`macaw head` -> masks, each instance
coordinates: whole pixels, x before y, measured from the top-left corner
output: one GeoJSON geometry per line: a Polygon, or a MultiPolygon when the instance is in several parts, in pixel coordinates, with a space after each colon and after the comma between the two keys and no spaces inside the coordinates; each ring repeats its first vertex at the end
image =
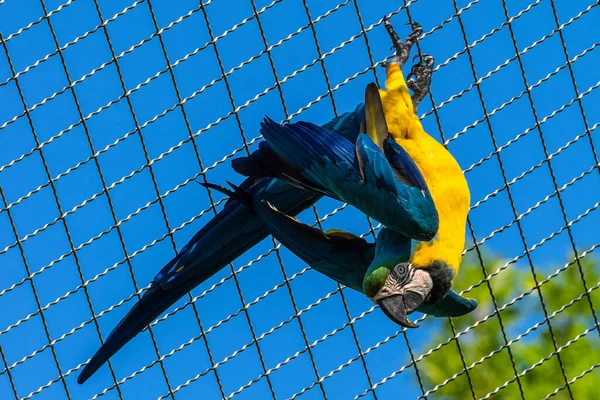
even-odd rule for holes
{"type": "Polygon", "coordinates": [[[423,304],[431,304],[436,302],[447,294],[450,289],[454,272],[442,261],[437,261],[426,267],[420,267],[414,266],[408,261],[411,253],[411,240],[392,230],[385,228],[378,235],[376,243],[375,256],[364,278],[363,285],[363,293],[379,305],[382,310],[391,320],[404,327],[415,328],[419,326],[409,320],[407,316],[423,304]]]}

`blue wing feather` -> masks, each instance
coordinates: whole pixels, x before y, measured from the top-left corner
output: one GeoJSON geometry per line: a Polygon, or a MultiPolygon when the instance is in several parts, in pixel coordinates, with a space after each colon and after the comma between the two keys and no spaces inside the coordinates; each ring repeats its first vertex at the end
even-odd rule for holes
{"type": "Polygon", "coordinates": [[[303,122],[281,125],[267,117],[261,125],[261,133],[274,150],[283,158],[300,170],[307,168],[316,162],[323,164],[327,163],[353,162],[353,144],[342,136],[308,122],[303,122]]]}
{"type": "Polygon", "coordinates": [[[389,139],[385,139],[383,145],[383,149],[386,157],[397,176],[403,183],[417,187],[423,191],[428,191],[427,185],[418,167],[407,152],[397,143],[393,140],[389,139]]]}
{"type": "Polygon", "coordinates": [[[375,245],[346,232],[342,233],[324,233],[320,230],[301,223],[278,211],[265,201],[254,201],[254,208],[265,222],[271,234],[287,248],[309,265],[316,270],[344,285],[361,292],[364,276],[373,258],[375,245]]]}
{"type": "Polygon", "coordinates": [[[266,119],[261,126],[261,132],[276,153],[316,187],[323,188],[320,192],[349,203],[385,225],[413,239],[428,241],[436,235],[439,222],[437,212],[430,194],[410,182],[419,182],[418,168],[411,169],[410,158],[406,152],[393,148],[391,153],[403,176],[409,172],[412,180],[404,179],[408,184],[400,179],[384,153],[367,135],[358,135],[356,146],[340,135],[306,122],[282,125],[266,119]]]}
{"type": "Polygon", "coordinates": [[[389,191],[394,194],[398,193],[394,174],[385,156],[369,136],[365,134],[358,135],[356,146],[356,151],[358,160],[357,167],[361,169],[361,176],[363,176],[365,182],[379,189],[389,191]]]}

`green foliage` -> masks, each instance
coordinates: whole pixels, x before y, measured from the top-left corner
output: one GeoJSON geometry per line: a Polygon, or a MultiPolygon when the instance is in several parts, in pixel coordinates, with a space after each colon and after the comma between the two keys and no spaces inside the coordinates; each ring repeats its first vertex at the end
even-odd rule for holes
{"type": "MultiPolygon", "coordinates": [[[[494,296],[493,300],[486,282],[466,294],[477,299],[480,305],[475,312],[463,317],[444,321],[426,346],[426,350],[437,346],[491,314],[489,318],[459,337],[458,342],[453,340],[418,363],[419,370],[426,390],[430,390],[465,369],[458,350],[459,344],[467,367],[478,364],[468,369],[468,376],[464,372],[434,392],[429,399],[471,399],[484,397],[506,382],[513,381],[488,398],[497,399],[521,399],[520,384],[526,399],[543,399],[557,388],[566,385],[557,355],[549,356],[556,350],[547,323],[543,323],[507,348],[506,340],[510,342],[539,322],[544,322],[544,313],[529,265],[525,263],[513,264],[489,281],[494,296]],[[499,309],[524,293],[530,293],[500,312],[500,317],[495,313],[494,298],[499,309]],[[548,356],[546,361],[526,373],[516,382],[514,368],[520,374],[548,356]],[[505,341],[500,324],[500,319],[507,335],[505,341]],[[469,378],[473,387],[473,395],[469,378]]],[[[595,325],[588,297],[584,295],[579,300],[550,319],[557,348],[561,347],[595,325]]],[[[578,266],[575,262],[565,270],[540,287],[548,316],[585,293],[578,266]]],[[[567,379],[571,379],[600,362],[600,337],[598,329],[594,329],[559,352],[567,379]]],[[[574,399],[596,399],[600,391],[600,367],[571,384],[574,399]]],[[[469,258],[464,260],[460,273],[455,283],[455,288],[462,290],[476,283],[484,277],[481,264],[477,259],[469,258]]],[[[589,290],[600,282],[600,270],[596,261],[588,257],[580,261],[589,290]]],[[[504,260],[488,259],[483,262],[489,275],[505,264],[504,260]]],[[[600,310],[600,288],[591,292],[589,297],[596,311],[600,310]]],[[[557,269],[541,269],[536,265],[537,278],[540,283],[557,269]]],[[[563,389],[555,395],[554,399],[566,399],[571,398],[567,390],[563,389]]]]}

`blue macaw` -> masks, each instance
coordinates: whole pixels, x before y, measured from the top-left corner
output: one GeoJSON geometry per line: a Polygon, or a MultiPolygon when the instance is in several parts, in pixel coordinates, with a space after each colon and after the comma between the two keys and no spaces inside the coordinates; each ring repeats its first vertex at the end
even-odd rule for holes
{"type": "Polygon", "coordinates": [[[469,202],[468,188],[460,167],[444,147],[425,133],[415,113],[416,106],[427,92],[431,73],[432,59],[424,57],[412,70],[413,79],[405,81],[400,69],[407,60],[412,45],[422,31],[418,25],[403,44],[386,18],[385,25],[396,48],[396,59],[387,65],[386,92],[371,85],[367,88],[365,103],[319,127],[308,123],[281,125],[267,119],[260,128],[267,141],[253,155],[233,161],[233,168],[249,177],[231,194],[231,198],[220,212],[189,240],[178,255],[160,270],[145,293],[113,330],[79,375],[77,381],[83,383],[114,354],[179,299],[271,233],[286,246],[316,270],[353,289],[360,291],[379,304],[385,314],[401,326],[416,327],[406,316],[416,310],[439,316],[458,316],[474,310],[476,302],[461,297],[449,289],[458,269],[464,244],[465,223],[469,202]],[[373,244],[344,231],[321,232],[291,219],[324,195],[347,201],[386,225],[373,244]],[[299,146],[290,152],[289,143],[299,146]],[[410,97],[407,86],[414,91],[410,97]]]}

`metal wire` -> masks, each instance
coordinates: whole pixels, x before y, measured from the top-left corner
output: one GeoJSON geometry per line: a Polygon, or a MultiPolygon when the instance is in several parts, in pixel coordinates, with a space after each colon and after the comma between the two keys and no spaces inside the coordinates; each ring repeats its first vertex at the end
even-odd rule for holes
{"type": "MultiPolygon", "coordinates": [[[[0,250],[0,256],[18,251],[26,273],[22,279],[0,287],[0,297],[30,288],[36,304],[36,310],[0,329],[0,339],[38,316],[44,329],[45,343],[31,353],[8,356],[0,343],[0,354],[8,390],[3,398],[29,399],[60,382],[63,396],[70,399],[74,392],[69,378],[86,364],[65,365],[57,353],[57,344],[68,342],[76,332],[93,323],[100,342],[104,340],[97,320],[143,294],[149,288],[138,285],[131,260],[168,238],[175,255],[178,250],[174,235],[209,213],[216,214],[224,199],[217,200],[211,190],[206,188],[210,206],[174,228],[169,220],[165,201],[196,178],[208,182],[207,174],[242,151],[248,153],[261,136],[249,137],[239,112],[276,90],[287,122],[327,98],[336,117],[340,108],[334,96],[341,88],[370,73],[379,84],[377,70],[388,58],[378,60],[372,48],[373,32],[382,25],[383,18],[366,27],[359,1],[351,1],[356,21],[347,21],[357,33],[325,52],[319,30],[334,14],[348,13],[350,0],[341,2],[314,19],[307,1],[301,1],[308,23],[271,45],[262,18],[285,1],[275,0],[259,9],[254,0],[249,1],[253,13],[216,36],[209,21],[209,5],[225,0],[207,0],[161,28],[151,0],[138,0],[106,20],[97,0],[93,0],[99,24],[61,46],[55,32],[56,17],[78,2],[70,0],[49,11],[43,0],[39,0],[43,14],[7,36],[0,33],[0,39],[11,75],[0,83],[0,89],[15,85],[24,110],[0,123],[0,136],[22,119],[26,120],[36,145],[0,167],[0,176],[34,155],[39,155],[46,181],[26,194],[9,199],[0,186],[0,214],[5,214],[14,238],[0,250]],[[102,33],[112,58],[77,79],[72,78],[63,52],[97,32],[102,33]],[[88,126],[91,119],[119,103],[126,104],[135,129],[125,133],[100,150],[94,146],[88,126]],[[85,116],[77,93],[82,83],[114,64],[122,94],[85,116]],[[120,66],[123,59],[151,41],[158,42],[166,67],[128,90],[120,66]],[[44,155],[47,146],[73,131],[81,126],[91,155],[82,155],[76,164],[52,177],[44,155]],[[133,10],[147,9],[154,33],[117,55],[107,27],[133,10]],[[141,167],[112,182],[106,180],[98,157],[119,146],[132,135],[137,137],[145,158],[141,167]],[[63,209],[55,185],[90,162],[98,175],[103,189],[68,210],[63,209]],[[54,58],[59,62],[68,85],[30,106],[19,83],[33,71],[54,58]],[[184,98],[174,69],[211,48],[219,65],[220,75],[184,98]],[[33,115],[68,91],[76,108],[77,120],[42,142],[36,132],[33,115]],[[139,120],[130,96],[167,74],[178,102],[145,121],[139,120]],[[110,227],[79,244],[74,241],[65,218],[79,214],[81,209],[100,198],[107,201],[111,215],[110,227]],[[152,159],[142,130],[176,110],[181,110],[187,137],[152,159]],[[262,50],[227,71],[219,53],[223,39],[255,21],[262,41],[262,50]],[[123,251],[123,258],[86,281],[77,253],[114,231],[123,251]],[[243,145],[222,153],[222,158],[205,168],[197,138],[233,116],[243,145]],[[211,40],[173,62],[163,36],[197,14],[201,15],[211,40]],[[222,81],[232,110],[195,132],[188,116],[191,101],[222,81]],[[155,165],[190,142],[198,171],[162,194],[154,171],[155,165]],[[132,252],[126,245],[122,227],[156,203],[159,207],[167,232],[132,252]],[[71,255],[76,265],[78,284],[62,296],[43,305],[33,279],[42,276],[71,255]],[[88,291],[91,285],[119,268],[125,263],[135,292],[98,312],[88,291]],[[24,235],[13,215],[15,208],[49,187],[59,216],[24,235]],[[69,250],[35,271],[30,267],[24,246],[56,224],[66,233],[69,250]],[[319,64],[327,91],[291,114],[284,95],[283,85],[319,64]],[[266,57],[275,82],[240,105],[229,82],[233,74],[266,57]],[[120,220],[115,211],[114,188],[128,183],[145,170],[149,175],[155,197],[120,220]],[[318,57],[281,79],[272,53],[299,35],[310,35],[318,57]],[[45,23],[56,49],[19,71],[14,67],[11,46],[18,46],[18,37],[28,35],[45,23]],[[91,316],[70,330],[57,333],[48,327],[45,312],[77,293],[83,293],[91,316]],[[358,39],[364,43],[369,65],[335,84],[327,64],[332,56],[358,39]],[[27,369],[32,360],[48,350],[53,358],[47,369],[55,369],[57,377],[24,396],[15,375],[17,367],[27,369]]],[[[506,1],[501,1],[505,21],[470,44],[464,21],[481,0],[473,0],[461,9],[455,0],[450,3],[455,13],[423,34],[420,40],[441,35],[451,24],[458,25],[463,39],[459,51],[435,67],[436,74],[462,57],[467,59],[473,83],[437,104],[434,90],[428,95],[433,107],[420,116],[424,120],[432,115],[446,148],[484,122],[494,149],[464,170],[467,175],[494,159],[499,164],[503,185],[473,202],[471,212],[505,191],[510,203],[511,220],[488,233],[476,231],[471,218],[467,222],[473,242],[463,253],[475,251],[484,277],[461,292],[465,295],[485,283],[494,310],[460,331],[450,319],[451,337],[423,352],[402,328],[369,346],[362,342],[357,328],[377,309],[373,306],[357,311],[348,300],[348,290],[340,284],[335,290],[315,296],[303,309],[296,298],[299,289],[291,284],[312,269],[306,267],[291,275],[280,252],[281,245],[272,239],[272,247],[241,267],[228,266],[231,272],[198,295],[188,294],[186,301],[146,327],[157,358],[123,377],[108,363],[113,384],[92,396],[95,400],[113,391],[122,399],[122,384],[136,385],[136,377],[158,364],[167,393],[160,393],[160,399],[172,398],[208,374],[213,374],[222,399],[231,399],[264,380],[271,398],[282,398],[273,374],[306,354],[310,363],[310,383],[288,397],[295,400],[316,387],[324,399],[333,394],[325,382],[358,361],[368,386],[354,398],[382,397],[376,390],[406,370],[414,370],[414,379],[421,393],[419,398],[427,398],[465,375],[470,389],[469,398],[489,399],[516,381],[522,399],[529,398],[520,380],[550,359],[555,357],[564,383],[544,398],[551,398],[565,389],[571,399],[575,398],[571,386],[600,366],[597,362],[570,378],[561,353],[595,329],[600,333],[596,309],[590,294],[600,287],[600,282],[590,287],[581,261],[600,246],[599,242],[581,252],[573,227],[600,207],[599,201],[571,220],[564,197],[578,181],[600,172],[600,164],[592,135],[600,124],[582,102],[600,86],[600,81],[583,91],[574,71],[574,65],[597,51],[598,41],[571,58],[564,30],[589,13],[599,13],[595,1],[562,24],[554,0],[536,0],[512,16],[506,1]],[[153,329],[187,308],[191,308],[199,331],[192,338],[170,351],[160,352],[153,329]],[[526,73],[523,56],[554,36],[559,41],[565,63],[531,85],[526,73]],[[481,84],[512,64],[519,69],[525,90],[490,111],[481,84]],[[461,337],[493,317],[498,320],[504,344],[476,361],[467,360],[461,337]],[[511,180],[503,164],[505,151],[533,131],[537,131],[544,158],[511,180]],[[490,118],[522,99],[526,97],[534,125],[500,145],[490,118]],[[476,391],[470,373],[474,368],[504,351],[508,353],[514,376],[483,396],[476,391]],[[197,302],[228,283],[234,285],[240,300],[240,308],[210,326],[202,324],[197,302]],[[208,336],[242,313],[253,339],[219,361],[210,345],[208,336]],[[526,258],[533,281],[532,287],[501,306],[491,284],[498,274],[526,258]],[[421,361],[454,341],[462,369],[429,389],[424,381],[421,361]],[[238,275],[271,258],[273,253],[284,280],[249,302],[238,275]],[[480,246],[515,225],[524,251],[489,273],[480,246]],[[565,231],[573,254],[572,260],[542,280],[531,253],[565,231]],[[554,190],[524,212],[518,213],[513,196],[515,184],[541,168],[547,168],[554,190]],[[554,29],[526,47],[519,47],[512,24],[541,5],[551,7],[554,29]],[[500,32],[508,33],[515,54],[486,74],[477,72],[472,51],[500,32]],[[550,314],[541,288],[573,266],[578,270],[582,293],[550,314]],[[532,92],[562,72],[568,73],[574,97],[563,99],[563,105],[543,117],[539,116],[532,92]],[[584,298],[595,324],[558,346],[552,320],[584,298]],[[261,333],[248,310],[285,288],[294,314],[261,333]],[[551,153],[547,144],[546,123],[575,104],[585,130],[551,153]],[[368,357],[387,343],[398,340],[402,334],[411,361],[376,382],[368,357]],[[472,92],[477,94],[483,116],[449,136],[439,111],[472,92]],[[556,197],[562,220],[561,226],[530,246],[522,220],[556,197]],[[593,165],[560,187],[556,175],[557,156],[586,137],[593,165]],[[223,367],[250,348],[255,348],[261,366],[254,378],[229,394],[222,380],[223,367]],[[211,367],[192,373],[185,381],[168,375],[165,361],[201,340],[211,367]],[[506,328],[502,313],[535,292],[544,318],[516,336],[506,328]],[[345,315],[344,323],[315,340],[308,339],[307,316],[335,297],[340,299],[345,315]],[[547,327],[554,351],[525,369],[512,346],[542,326],[547,327]],[[279,354],[279,362],[271,366],[264,356],[265,339],[296,322],[304,346],[293,354],[279,354]],[[323,371],[315,351],[349,331],[354,356],[331,371],[323,371]]],[[[326,213],[314,206],[315,226],[323,230],[323,222],[347,209],[346,204],[326,213]]],[[[396,16],[405,11],[408,22],[412,22],[411,11],[419,5],[419,0],[411,0],[387,15],[396,16]]],[[[378,228],[367,218],[369,231],[362,234],[374,237],[378,228]]],[[[416,322],[432,319],[425,315],[416,322]]]]}
{"type": "Polygon", "coordinates": [[[1,346],[0,347],[0,355],[2,359],[4,367],[8,377],[11,389],[15,399],[18,400],[19,398],[13,378],[11,373],[8,367],[5,354],[1,346]]]}
{"type": "MultiPolygon", "coordinates": [[[[486,283],[499,324],[504,342],[508,343],[506,332],[498,307],[497,302],[489,281],[486,282],[486,283]]],[[[462,363],[465,368],[466,375],[469,383],[471,394],[475,400],[476,396],[472,381],[468,371],[466,368],[466,361],[460,345],[459,340],[456,334],[454,326],[450,320],[452,331],[456,337],[456,343],[460,358],[462,363]]],[[[473,240],[479,263],[481,267],[484,277],[488,276],[486,271],[481,252],[479,248],[471,220],[468,216],[467,218],[467,224],[473,240]]],[[[438,111],[434,108],[433,112],[435,117],[437,126],[439,130],[441,139],[445,146],[448,146],[442,126],[438,111]]],[[[514,357],[510,348],[508,348],[509,358],[519,386],[521,397],[524,400],[524,396],[520,381],[518,378],[514,357]]],[[[460,18],[461,11],[457,9],[456,1],[454,3],[454,7],[458,18],[460,18]]],[[[433,105],[435,103],[432,90],[428,94],[433,105]]],[[[426,399],[430,391],[426,392],[422,388],[423,394],[422,398],[426,399]]],[[[466,43],[466,36],[463,29],[462,33],[466,43]]],[[[420,45],[419,47],[419,51],[421,54],[420,45]]],[[[466,48],[468,52],[468,46],[466,48]]]]}
{"type": "MultiPolygon", "coordinates": [[[[180,186],[179,186],[174,189],[174,190],[179,189],[180,186]]],[[[588,90],[587,93],[588,93],[592,90],[588,90]]],[[[129,217],[128,217],[129,219],[132,215],[133,217],[133,214],[129,217]]],[[[124,220],[120,222],[125,222],[125,220],[124,220]]],[[[136,214],[138,211],[140,210],[136,211],[136,214]]],[[[186,182],[187,184],[187,181],[186,182]]],[[[487,199],[487,196],[486,197],[487,199]]]]}
{"type": "MultiPolygon", "coordinates": [[[[482,91],[479,84],[476,84],[477,93],[480,100],[484,115],[485,120],[491,137],[504,183],[511,206],[512,211],[525,249],[525,253],[530,267],[534,282],[538,285],[538,281],[535,267],[529,252],[524,232],[519,219],[511,190],[508,186],[508,181],[504,166],[500,155],[498,152],[498,147],[490,119],[487,113],[487,109],[482,91]]],[[[538,293],[540,301],[550,334],[556,353],[564,380],[571,398],[573,397],[567,378],[564,366],[558,353],[558,349],[546,307],[542,292],[538,287],[538,293]]],[[[475,83],[478,79],[474,62],[470,51],[468,47],[467,35],[460,14],[458,20],[467,48],[467,53],[473,76],[475,83]]],[[[504,1],[503,3],[505,13],[513,44],[515,48],[525,83],[527,88],[527,83],[524,71],[518,53],[518,49],[507,13],[504,1]]],[[[522,397],[524,398],[523,390],[519,379],[519,375],[515,375],[515,379],[519,383],[519,387],[522,397]]],[[[530,102],[534,116],[536,113],[530,95],[529,96],[530,102]]],[[[513,357],[511,353],[511,362],[516,373],[516,367],[513,357]]],[[[536,124],[540,132],[540,136],[542,135],[538,120],[536,115],[536,124]]],[[[541,138],[546,156],[549,155],[541,138]]],[[[454,8],[458,11],[456,0],[454,0],[454,8]]],[[[552,171],[551,174],[554,182],[556,182],[552,171]]],[[[503,335],[506,336],[503,328],[503,335]]]]}
{"type": "MultiPolygon", "coordinates": [[[[450,383],[459,376],[478,365],[482,364],[485,360],[489,359],[504,349],[508,349],[512,344],[517,342],[547,322],[544,320],[535,324],[529,328],[523,333],[519,335],[514,339],[510,341],[504,346],[493,351],[467,367],[465,365],[464,370],[458,372],[454,375],[443,382],[437,385],[426,394],[431,394],[450,383]]],[[[585,295],[587,297],[593,291],[600,287],[600,283],[599,283],[587,291],[563,306],[548,317],[548,319],[551,319],[582,299],[585,295]]],[[[518,380],[519,375],[515,375],[518,380]]],[[[563,387],[566,387],[566,383],[563,387]]]]}

